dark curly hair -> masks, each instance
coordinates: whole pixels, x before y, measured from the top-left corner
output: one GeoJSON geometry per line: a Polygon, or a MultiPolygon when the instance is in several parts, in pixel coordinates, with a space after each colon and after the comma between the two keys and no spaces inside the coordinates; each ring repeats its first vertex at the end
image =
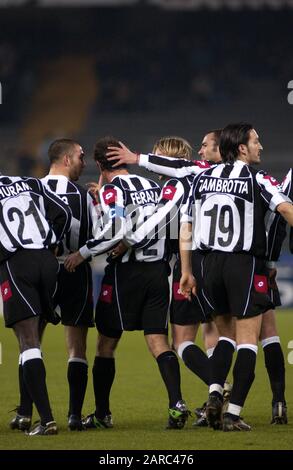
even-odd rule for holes
{"type": "Polygon", "coordinates": [[[123,168],[126,168],[126,164],[122,164],[114,168],[115,160],[109,161],[106,155],[109,146],[121,147],[119,141],[115,138],[111,136],[107,136],[98,140],[95,145],[94,150],[94,160],[100,163],[101,170],[115,171],[115,170],[123,168]]]}

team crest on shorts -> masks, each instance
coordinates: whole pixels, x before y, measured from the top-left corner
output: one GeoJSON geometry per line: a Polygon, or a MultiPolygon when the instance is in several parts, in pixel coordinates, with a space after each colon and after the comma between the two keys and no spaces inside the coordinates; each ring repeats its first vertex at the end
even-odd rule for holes
{"type": "Polygon", "coordinates": [[[11,290],[9,281],[7,280],[1,284],[1,292],[3,300],[3,302],[7,301],[8,300],[12,297],[12,292],[11,290]]]}
{"type": "Polygon", "coordinates": [[[103,284],[101,288],[100,297],[101,302],[112,303],[112,296],[113,286],[107,284],[103,284]]]}
{"type": "Polygon", "coordinates": [[[174,300],[178,300],[181,301],[186,300],[185,296],[181,293],[180,288],[180,283],[178,282],[174,282],[173,285],[173,294],[174,300]]]}
{"type": "Polygon", "coordinates": [[[254,287],[256,291],[257,292],[267,294],[268,292],[268,286],[267,277],[263,275],[254,275],[254,287]]]}

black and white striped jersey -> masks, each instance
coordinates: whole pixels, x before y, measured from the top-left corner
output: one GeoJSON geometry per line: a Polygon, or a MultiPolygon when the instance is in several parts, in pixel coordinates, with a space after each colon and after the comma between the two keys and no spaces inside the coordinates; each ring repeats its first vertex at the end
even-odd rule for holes
{"type": "MultiPolygon", "coordinates": [[[[87,242],[79,251],[84,258],[97,255],[108,251],[119,242],[126,239],[127,235],[131,232],[135,232],[154,212],[158,203],[161,189],[157,183],[151,180],[135,175],[123,175],[115,176],[110,184],[105,184],[100,192],[100,196],[104,222],[103,227],[95,231],[95,238],[87,242]]],[[[122,257],[121,261],[126,262],[131,260],[151,262],[163,259],[167,256],[165,238],[160,238],[154,243],[150,249],[146,249],[142,248],[133,250],[129,248],[122,257]]]]}
{"type": "Polygon", "coordinates": [[[126,242],[130,245],[136,248],[146,248],[150,246],[159,238],[166,237],[170,254],[179,255],[179,232],[180,228],[181,212],[188,199],[190,190],[194,177],[191,175],[181,179],[174,178],[167,180],[162,188],[157,206],[155,212],[142,224],[134,231],[127,232],[126,238],[126,242]]]}
{"type": "Polygon", "coordinates": [[[211,168],[196,177],[192,186],[188,206],[189,215],[195,222],[193,228],[193,248],[198,248],[204,250],[215,250],[227,252],[248,252],[258,257],[265,257],[267,244],[266,242],[265,215],[268,209],[274,211],[280,203],[290,201],[282,191],[280,186],[275,179],[263,171],[258,171],[238,160],[232,164],[221,164],[211,168]]]}
{"type": "Polygon", "coordinates": [[[96,202],[88,191],[78,184],[69,180],[65,175],[50,175],[50,174],[40,180],[52,191],[58,195],[70,208],[72,213],[72,223],[70,231],[68,231],[63,242],[63,249],[60,254],[59,260],[63,259],[63,257],[71,252],[77,251],[80,247],[84,245],[88,239],[92,237],[93,231],[93,223],[97,223],[98,219],[98,215],[96,209],[96,202]]]}
{"type": "Polygon", "coordinates": [[[41,249],[46,248],[59,242],[70,228],[71,220],[71,212],[67,205],[43,185],[39,179],[27,177],[16,177],[0,176],[0,263],[8,258],[16,251],[22,249],[41,249]]]}
{"type": "MultiPolygon", "coordinates": [[[[281,252],[282,246],[287,234],[287,222],[280,214],[271,212],[269,216],[267,222],[268,249],[267,254],[267,259],[270,261],[278,261],[281,252]]],[[[285,195],[289,197],[292,202],[293,200],[293,190],[292,177],[293,169],[290,169],[287,174],[282,184],[282,189],[285,195]]],[[[291,226],[290,233],[290,250],[293,254],[293,230],[291,226]]]]}
{"type": "Polygon", "coordinates": [[[177,178],[181,178],[185,177],[189,175],[197,175],[206,169],[210,168],[210,164],[205,161],[197,160],[191,161],[186,159],[180,158],[176,158],[164,156],[153,154],[140,154],[139,162],[139,166],[146,168],[148,170],[159,174],[177,178]]]}

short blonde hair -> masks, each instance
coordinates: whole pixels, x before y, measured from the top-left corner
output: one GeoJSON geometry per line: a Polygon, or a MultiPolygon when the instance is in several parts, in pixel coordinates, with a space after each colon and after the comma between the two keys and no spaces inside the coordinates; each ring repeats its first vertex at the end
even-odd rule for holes
{"type": "Polygon", "coordinates": [[[153,153],[164,155],[176,158],[185,158],[190,160],[192,156],[192,148],[188,141],[182,138],[175,136],[166,136],[168,137],[163,137],[158,140],[154,145],[153,149],[153,153]]]}

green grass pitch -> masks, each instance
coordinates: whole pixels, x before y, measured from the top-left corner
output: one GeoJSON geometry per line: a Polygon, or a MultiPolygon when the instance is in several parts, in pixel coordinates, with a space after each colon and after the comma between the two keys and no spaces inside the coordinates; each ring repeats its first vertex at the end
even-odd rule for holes
{"type": "MultiPolygon", "coordinates": [[[[114,420],[114,428],[106,430],[95,430],[83,432],[68,432],[67,427],[67,414],[68,392],[66,375],[67,361],[65,350],[63,326],[49,326],[45,334],[43,350],[47,374],[47,381],[52,407],[59,430],[58,436],[38,437],[29,437],[18,431],[10,430],[8,424],[13,414],[7,413],[18,404],[18,394],[17,371],[18,358],[17,343],[12,331],[4,328],[3,319],[0,317],[0,340],[2,348],[2,363],[0,367],[1,392],[0,409],[0,449],[18,449],[119,450],[123,449],[158,450],[243,449],[251,450],[266,449],[293,449],[293,365],[288,362],[289,351],[288,344],[293,338],[293,311],[280,311],[276,314],[285,357],[287,389],[286,394],[289,413],[289,424],[281,426],[270,426],[271,410],[271,395],[269,383],[264,365],[262,349],[259,348],[256,373],[256,377],[243,411],[244,418],[253,428],[252,432],[244,433],[225,433],[208,429],[192,428],[192,417],[183,430],[164,430],[167,419],[167,396],[155,362],[148,352],[141,332],[125,333],[116,354],[116,376],[111,395],[111,408],[114,420]]],[[[203,403],[207,395],[206,387],[181,363],[183,395],[191,410],[203,403]]],[[[94,410],[91,371],[95,351],[96,331],[91,329],[88,339],[89,380],[83,413],[88,414],[94,410]]]]}

